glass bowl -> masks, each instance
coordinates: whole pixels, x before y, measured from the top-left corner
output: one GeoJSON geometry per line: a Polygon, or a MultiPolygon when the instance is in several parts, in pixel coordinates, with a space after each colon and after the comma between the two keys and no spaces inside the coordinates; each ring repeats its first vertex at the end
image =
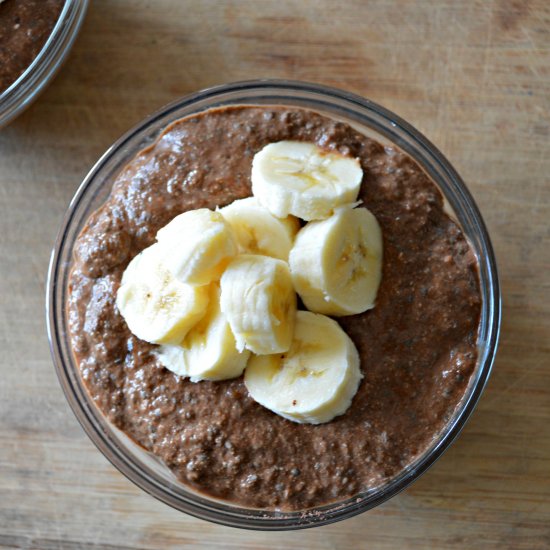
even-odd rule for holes
{"type": "Polygon", "coordinates": [[[75,414],[90,438],[109,460],[126,476],[145,491],[177,509],[200,518],[230,526],[264,530],[298,529],[330,523],[350,517],[377,506],[406,487],[428,469],[442,454],[461,430],[479,398],[489,376],[496,350],[500,321],[501,303],[495,260],[488,234],[480,214],[463,181],[445,158],[429,141],[410,125],[389,111],[364,98],[332,88],[294,81],[257,80],[214,87],[183,98],[165,107],[142,122],[116,142],[100,159],[83,181],[71,202],[62,224],[50,261],[47,296],[48,333],[53,358],[62,387],[75,414]],[[119,171],[142,149],[153,142],[166,126],[177,119],[211,108],[231,105],[280,105],[310,109],[349,123],[364,133],[384,143],[391,142],[414,158],[439,187],[444,195],[449,210],[468,238],[479,260],[482,301],[478,363],[465,395],[454,415],[429,449],[415,461],[384,485],[342,501],[301,512],[283,512],[245,508],[198,494],[177,481],[168,468],[152,455],[131,441],[107,421],[91,400],[81,380],[69,343],[66,312],[67,282],[72,262],[73,244],[88,218],[105,200],[119,171]]]}
{"type": "Polygon", "coordinates": [[[66,0],[59,17],[49,37],[36,57],[20,76],[5,90],[0,95],[0,128],[6,125],[16,117],[33,102],[53,78],[65,60],[72,46],[79,31],[88,6],[88,0],[66,0]]]}

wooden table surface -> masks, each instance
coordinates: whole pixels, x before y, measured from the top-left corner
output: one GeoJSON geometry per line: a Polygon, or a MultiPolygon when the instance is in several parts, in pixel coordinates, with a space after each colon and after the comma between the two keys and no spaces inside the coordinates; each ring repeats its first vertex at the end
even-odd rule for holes
{"type": "Polygon", "coordinates": [[[94,1],[72,54],[61,73],[36,103],[0,134],[0,547],[67,549],[80,548],[341,548],[550,548],[550,2],[546,0],[347,1],[317,0],[176,1],[94,1]],[[487,222],[498,258],[504,303],[500,349],[488,387],[464,432],[440,461],[407,491],[371,512],[331,526],[280,534],[243,531],[214,525],[177,512],[142,492],[110,465],[84,434],[63,396],[50,357],[45,327],[44,296],[48,259],[61,218],[77,186],[94,162],[114,140],[152,111],[180,96],[214,84],[261,77],[286,77],[329,84],[364,95],[394,110],[426,134],[446,155],[466,180],[487,222]]]}

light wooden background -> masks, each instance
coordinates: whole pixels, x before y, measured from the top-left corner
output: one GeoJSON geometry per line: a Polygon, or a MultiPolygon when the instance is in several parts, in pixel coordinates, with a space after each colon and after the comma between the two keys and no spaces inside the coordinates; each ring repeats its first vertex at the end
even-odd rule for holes
{"type": "Polygon", "coordinates": [[[51,549],[96,548],[317,548],[321,549],[394,548],[550,548],[550,4],[547,0],[345,1],[323,0],[185,1],[95,0],[73,52],[62,72],[35,105],[0,133],[0,547],[51,549]],[[423,131],[451,160],[471,188],[489,227],[498,258],[504,298],[504,316],[500,349],[488,388],[463,434],[441,460],[411,488],[378,509],[339,524],[296,533],[254,533],[212,525],[177,512],[139,490],[114,469],[86,437],[66,403],[54,373],[45,332],[44,291],[48,258],[63,212],[82,178],[101,153],[119,136],[153,110],[182,95],[218,83],[259,77],[287,77],[329,84],[362,94],[392,109],[423,131]]]}

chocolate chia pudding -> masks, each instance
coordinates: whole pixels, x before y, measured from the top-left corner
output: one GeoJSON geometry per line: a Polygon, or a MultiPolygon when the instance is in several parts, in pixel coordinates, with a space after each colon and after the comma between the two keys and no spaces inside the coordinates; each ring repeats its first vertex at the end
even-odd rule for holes
{"type": "Polygon", "coordinates": [[[5,90],[21,75],[37,56],[50,35],[58,19],[64,4],[66,0],[4,0],[0,5],[0,93],[5,90]]]}
{"type": "Polygon", "coordinates": [[[271,107],[235,107],[210,110],[178,121],[169,126],[154,144],[139,153],[120,173],[105,204],[91,216],[76,243],[67,304],[72,346],[87,391],[110,422],[165,462],[181,482],[205,494],[245,506],[268,509],[301,510],[340,500],[380,485],[396,475],[429,447],[461,402],[476,364],[481,302],[477,263],[474,253],[456,223],[446,214],[441,193],[409,156],[369,138],[345,124],[306,110],[271,107]],[[267,144],[283,140],[307,141],[360,159],[364,177],[359,197],[377,219],[382,229],[384,246],[383,275],[375,308],[362,314],[336,319],[358,348],[364,377],[347,413],[323,425],[295,424],[258,405],[248,394],[242,379],[193,383],[161,367],[152,346],[131,334],[114,303],[123,271],[134,256],[154,242],[156,232],[178,214],[191,209],[220,207],[251,194],[250,172],[253,156],[267,144]]]}

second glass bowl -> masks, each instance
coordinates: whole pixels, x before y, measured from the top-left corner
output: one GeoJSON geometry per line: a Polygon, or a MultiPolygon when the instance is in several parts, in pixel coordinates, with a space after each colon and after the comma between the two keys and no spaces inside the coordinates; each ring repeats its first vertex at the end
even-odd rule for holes
{"type": "Polygon", "coordinates": [[[66,0],[58,19],[49,37],[36,57],[26,69],[7,89],[0,93],[0,128],[8,124],[29,106],[45,88],[55,75],[68,55],[79,31],[88,6],[88,0],[66,0]]]}
{"type": "Polygon", "coordinates": [[[235,83],[209,89],[186,97],[167,106],[138,125],[113,145],[95,165],[82,183],[71,203],[63,222],[50,262],[47,302],[48,328],[52,354],[62,387],[72,408],[87,434],[108,459],[128,478],[154,496],[177,509],[200,518],[230,526],[266,530],[298,529],[331,523],[356,515],[382,503],[412,483],[437,460],[461,430],[479,398],[489,375],[496,350],[500,320],[500,296],[495,261],[488,234],[479,212],[468,190],[454,169],[436,148],[414,128],[391,112],[368,100],[333,88],[292,81],[267,81],[235,83]],[[68,275],[71,269],[74,243],[89,217],[105,200],[117,175],[136,154],[154,141],[167,126],[176,120],[211,108],[231,105],[279,105],[309,109],[348,123],[365,134],[383,143],[392,143],[412,157],[440,188],[454,217],[473,247],[479,262],[482,302],[478,363],[467,392],[455,414],[424,454],[381,487],[359,494],[352,498],[301,512],[282,512],[245,508],[198,494],[177,481],[166,466],[111,425],[94,405],[83,384],[70,346],[66,308],[68,275]]]}

